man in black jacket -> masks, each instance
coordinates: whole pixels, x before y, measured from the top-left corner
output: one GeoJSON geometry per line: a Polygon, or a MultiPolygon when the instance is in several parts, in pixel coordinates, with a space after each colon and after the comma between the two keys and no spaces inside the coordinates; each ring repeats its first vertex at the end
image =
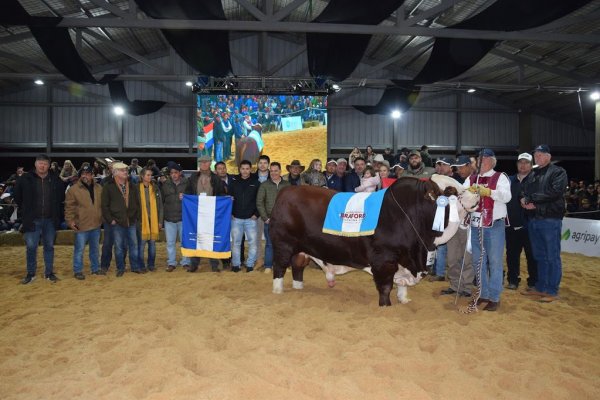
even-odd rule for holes
{"type": "Polygon", "coordinates": [[[363,175],[366,164],[365,160],[361,157],[357,157],[354,161],[354,169],[346,175],[343,179],[342,187],[344,192],[355,192],[355,188],[361,185],[361,179],[363,175]]]}
{"type": "Polygon", "coordinates": [[[247,272],[252,272],[257,258],[258,243],[257,242],[257,221],[259,214],[256,205],[256,198],[259,186],[258,179],[251,174],[251,164],[248,160],[244,160],[240,163],[239,170],[240,174],[236,176],[229,188],[229,195],[233,196],[234,200],[232,214],[232,230],[231,228],[233,242],[232,247],[232,272],[239,272],[241,265],[241,247],[242,237],[245,235],[248,245],[248,257],[245,263],[247,272]]]}
{"type": "Polygon", "coordinates": [[[525,216],[525,210],[521,207],[519,198],[521,194],[523,186],[530,175],[532,170],[532,161],[533,157],[528,153],[523,153],[518,156],[517,167],[517,174],[510,176],[511,190],[512,197],[507,206],[508,217],[510,225],[505,227],[507,271],[508,289],[517,290],[520,280],[520,256],[524,248],[527,261],[528,273],[527,286],[532,289],[535,285],[537,280],[537,264],[533,256],[527,228],[527,222],[525,216]]]}
{"type": "Polygon", "coordinates": [[[45,267],[45,278],[54,283],[58,280],[53,271],[54,253],[54,242],[56,234],[56,230],[61,222],[64,199],[64,184],[58,176],[49,171],[50,159],[46,154],[41,154],[36,157],[34,170],[21,176],[16,182],[14,193],[14,199],[22,213],[22,229],[26,243],[27,275],[20,283],[27,284],[34,280],[37,268],[37,249],[41,236],[43,244],[43,252],[45,267]]]}
{"type": "Polygon", "coordinates": [[[521,205],[526,210],[529,221],[528,228],[534,257],[537,262],[538,272],[538,278],[534,290],[522,292],[522,294],[534,297],[543,302],[552,302],[559,299],[558,294],[562,273],[562,265],[560,255],[560,248],[562,221],[565,211],[565,202],[563,196],[568,183],[566,170],[551,163],[550,147],[542,143],[534,149],[534,158],[538,167],[524,185],[521,205]]]}
{"type": "MultiPolygon", "coordinates": [[[[223,196],[227,194],[222,180],[214,173],[210,169],[212,159],[210,155],[203,155],[198,159],[199,163],[199,171],[191,175],[187,182],[185,190],[185,194],[192,195],[219,196],[223,196]]],[[[190,257],[191,267],[186,271],[193,273],[197,270],[201,261],[199,257],[190,257]]],[[[219,264],[217,259],[209,259],[210,264],[213,272],[219,272],[218,266],[219,264]]]]}

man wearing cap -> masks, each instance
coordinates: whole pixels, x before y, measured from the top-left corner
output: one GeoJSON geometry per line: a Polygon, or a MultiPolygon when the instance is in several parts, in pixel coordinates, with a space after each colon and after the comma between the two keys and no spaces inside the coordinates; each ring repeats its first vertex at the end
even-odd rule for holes
{"type": "Polygon", "coordinates": [[[456,172],[451,176],[456,180],[462,184],[468,177],[476,171],[471,166],[471,160],[469,156],[465,155],[459,155],[456,160],[452,163],[451,167],[455,168],[456,172]]]}
{"type": "Polygon", "coordinates": [[[391,169],[392,170],[394,175],[397,179],[404,175],[405,169],[406,169],[405,165],[401,164],[396,164],[392,166],[391,169]]]}
{"type": "Polygon", "coordinates": [[[348,163],[346,159],[344,158],[340,158],[335,161],[337,162],[335,174],[339,177],[342,187],[343,190],[343,180],[346,174],[347,167],[348,163]]]}
{"type": "Polygon", "coordinates": [[[364,171],[366,167],[366,163],[365,159],[361,157],[357,157],[354,161],[354,169],[345,175],[343,182],[343,192],[355,192],[355,189],[361,185],[361,179],[363,176],[364,171]]]}
{"type": "Polygon", "coordinates": [[[523,197],[520,201],[527,214],[529,234],[534,257],[537,263],[538,273],[535,290],[522,292],[524,294],[538,299],[542,302],[551,302],[557,300],[562,273],[562,265],[560,255],[560,248],[562,221],[565,211],[565,204],[563,195],[568,183],[566,170],[551,163],[551,155],[549,145],[541,144],[534,149],[534,157],[537,167],[529,178],[523,183],[523,197]]]}
{"type": "Polygon", "coordinates": [[[115,246],[115,254],[117,269],[116,277],[122,277],[125,271],[125,258],[126,248],[128,249],[131,272],[140,273],[139,264],[138,243],[136,230],[136,226],[140,218],[140,201],[139,190],[129,181],[127,173],[127,165],[121,162],[115,162],[112,166],[114,179],[103,187],[101,200],[102,214],[104,222],[110,224],[115,246]]]}
{"type": "MultiPolygon", "coordinates": [[[[467,243],[469,226],[463,220],[459,226],[457,232],[446,244],[447,251],[446,255],[447,267],[447,278],[449,282],[449,287],[441,291],[442,295],[458,293],[463,296],[470,296],[473,286],[474,273],[471,252],[465,251],[467,243]]],[[[451,163],[451,167],[456,168],[456,172],[451,176],[462,184],[474,171],[471,169],[469,156],[459,155],[456,160],[451,163]]]]}
{"type": "Polygon", "coordinates": [[[283,175],[283,179],[289,182],[294,186],[299,186],[304,184],[300,174],[304,171],[305,167],[301,164],[299,160],[293,160],[290,165],[286,165],[286,168],[289,174],[283,175]]]}
{"type": "Polygon", "coordinates": [[[83,272],[83,256],[86,243],[89,243],[89,256],[91,271],[91,275],[105,275],[105,272],[100,269],[99,260],[99,251],[100,229],[102,222],[101,197],[102,187],[94,181],[93,174],[93,170],[91,166],[85,166],[80,169],[79,174],[79,180],[67,191],[65,203],[65,219],[67,226],[75,232],[75,238],[73,258],[73,267],[74,277],[79,280],[85,279],[83,272]]]}
{"type": "Polygon", "coordinates": [[[408,167],[403,174],[406,176],[410,176],[420,178],[430,178],[435,171],[432,167],[429,167],[424,164],[421,157],[421,152],[414,150],[409,153],[408,163],[408,167]]]}
{"type": "Polygon", "coordinates": [[[336,173],[337,165],[337,161],[331,158],[326,164],[324,174],[326,182],[328,188],[338,191],[338,192],[342,190],[342,181],[336,173]]]}
{"type": "Polygon", "coordinates": [[[441,157],[436,161],[435,168],[435,172],[438,174],[447,176],[452,177],[452,173],[453,174],[451,165],[454,161],[449,158],[445,157],[441,157]]]}
{"type": "Polygon", "coordinates": [[[480,198],[478,209],[470,214],[472,256],[474,263],[474,268],[479,268],[481,273],[481,290],[479,303],[486,302],[485,311],[496,311],[499,306],[502,289],[503,271],[503,257],[505,242],[505,220],[507,216],[506,204],[511,200],[510,181],[505,174],[494,170],[497,161],[493,150],[485,148],[479,152],[480,162],[479,174],[476,172],[466,179],[463,186],[473,193],[479,194],[480,198]],[[480,244],[480,239],[483,243],[483,250],[480,244]]]}
{"type": "Polygon", "coordinates": [[[42,239],[45,270],[45,278],[54,283],[58,280],[53,271],[54,253],[54,243],[56,231],[60,224],[62,216],[64,197],[64,184],[57,175],[49,171],[50,165],[50,159],[46,154],[41,154],[36,157],[34,170],[21,176],[16,182],[14,193],[15,202],[21,211],[22,219],[21,229],[24,233],[24,239],[26,244],[27,276],[20,282],[27,285],[35,279],[37,267],[37,250],[40,239],[42,239]]]}
{"type": "Polygon", "coordinates": [[[382,154],[376,154],[373,158],[373,169],[374,167],[375,171],[378,171],[379,167],[384,160],[385,160],[382,154]]]}
{"type": "MultiPolygon", "coordinates": [[[[448,248],[447,244],[443,244],[438,246],[436,256],[433,273],[434,274],[429,277],[429,281],[444,281],[445,274],[448,248]]],[[[451,166],[452,162],[449,158],[443,157],[437,160],[435,164],[435,172],[440,175],[448,176],[452,176],[452,170],[451,166]]],[[[442,290],[442,294],[449,294],[451,293],[446,293],[442,290]]]]}
{"type": "MultiPolygon", "coordinates": [[[[178,235],[180,243],[182,239],[182,201],[188,179],[182,173],[182,167],[177,163],[173,161],[169,161],[166,166],[169,170],[169,177],[161,187],[164,217],[164,226],[167,245],[167,264],[166,271],[171,272],[177,267],[177,252],[176,245],[178,235]]],[[[190,262],[189,258],[182,256],[180,262],[184,269],[188,270],[190,267],[190,262]]]]}
{"type": "MultiPolygon", "coordinates": [[[[198,159],[199,163],[199,170],[188,179],[184,194],[194,195],[219,196],[227,195],[222,181],[217,175],[212,172],[210,168],[212,160],[211,156],[207,155],[203,155],[198,159]]],[[[191,257],[191,266],[188,270],[188,272],[196,272],[201,261],[199,257],[191,257]]],[[[219,263],[217,259],[209,259],[212,271],[217,272],[219,263]]]]}
{"type": "Polygon", "coordinates": [[[520,255],[524,248],[527,261],[528,273],[527,286],[532,289],[535,285],[537,280],[537,265],[533,255],[528,234],[527,223],[525,215],[525,209],[521,207],[520,200],[522,189],[532,170],[532,163],[533,157],[528,153],[523,153],[518,156],[517,163],[517,174],[513,175],[509,177],[511,185],[511,199],[507,206],[508,218],[511,225],[506,227],[506,248],[508,289],[516,290],[521,280],[520,275],[520,255]]]}
{"type": "Polygon", "coordinates": [[[383,157],[386,161],[387,160],[390,165],[392,165],[394,160],[394,156],[392,152],[391,148],[388,147],[384,150],[383,157]]]}

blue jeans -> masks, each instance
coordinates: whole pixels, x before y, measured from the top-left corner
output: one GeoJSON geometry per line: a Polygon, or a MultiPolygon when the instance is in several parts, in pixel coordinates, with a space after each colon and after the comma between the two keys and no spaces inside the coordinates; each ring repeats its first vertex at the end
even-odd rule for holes
{"type": "Polygon", "coordinates": [[[444,244],[437,247],[437,251],[436,256],[434,267],[434,274],[438,276],[445,276],[446,265],[447,251],[447,246],[448,245],[444,244]]]}
{"type": "Polygon", "coordinates": [[[104,232],[102,248],[101,259],[100,265],[102,269],[108,270],[112,259],[112,254],[114,242],[113,232],[113,228],[111,224],[103,223],[103,232],[104,232]]]}
{"type": "Polygon", "coordinates": [[[273,249],[271,240],[269,234],[269,229],[270,225],[265,223],[264,226],[265,245],[264,256],[264,264],[265,268],[272,268],[273,264],[273,249]]]}
{"type": "Polygon", "coordinates": [[[561,247],[560,240],[562,225],[562,219],[549,219],[536,219],[530,220],[528,226],[533,255],[537,263],[538,273],[537,282],[535,286],[537,291],[554,296],[558,295],[559,287],[562,275],[562,265],[560,255],[561,247]]]}
{"type": "Polygon", "coordinates": [[[86,243],[89,243],[89,257],[91,269],[92,272],[97,272],[99,269],[99,250],[100,228],[96,228],[88,231],[80,232],[75,232],[75,241],[73,257],[73,269],[74,273],[81,273],[83,270],[83,256],[86,243]]]}
{"type": "MultiPolygon", "coordinates": [[[[176,246],[177,236],[179,236],[180,243],[182,238],[182,221],[174,222],[164,221],[164,226],[166,238],[167,246],[167,266],[177,266],[176,253],[176,246]]],[[[190,265],[190,259],[186,257],[182,256],[181,259],[181,265],[190,265]]]]}
{"type": "Polygon", "coordinates": [[[215,147],[215,161],[218,162],[223,161],[223,143],[221,142],[216,142],[215,147]]]}
{"type": "Polygon", "coordinates": [[[505,242],[505,224],[504,219],[500,219],[493,222],[491,227],[482,229],[471,227],[472,260],[475,271],[479,268],[481,252],[479,231],[483,231],[483,239],[484,253],[481,268],[481,297],[490,300],[494,302],[498,302],[503,288],[502,284],[503,278],[503,257],[505,242]]]}
{"type": "Polygon", "coordinates": [[[35,230],[31,232],[24,232],[24,238],[26,245],[27,275],[35,275],[37,268],[37,249],[41,237],[43,245],[43,253],[45,268],[45,275],[53,274],[54,248],[54,243],[56,235],[55,226],[53,220],[48,218],[34,219],[35,230]]]}
{"type": "Polygon", "coordinates": [[[138,261],[138,265],[140,269],[146,269],[146,265],[144,261],[146,243],[148,246],[148,261],[147,265],[148,269],[154,269],[155,265],[156,251],[156,240],[143,240],[142,238],[141,229],[137,229],[136,231],[138,243],[138,254],[139,258],[138,261]]]}
{"type": "Polygon", "coordinates": [[[119,225],[113,225],[112,228],[115,246],[115,254],[117,269],[119,271],[124,271],[125,267],[124,265],[126,248],[128,246],[129,254],[129,258],[131,271],[135,271],[139,269],[138,248],[136,229],[135,225],[127,227],[123,227],[119,225]]]}
{"type": "Polygon", "coordinates": [[[241,247],[242,237],[245,235],[248,246],[248,256],[245,263],[246,267],[253,267],[256,261],[258,245],[257,240],[257,220],[252,218],[244,219],[240,219],[232,217],[231,231],[233,240],[232,251],[232,267],[241,267],[241,247]]]}

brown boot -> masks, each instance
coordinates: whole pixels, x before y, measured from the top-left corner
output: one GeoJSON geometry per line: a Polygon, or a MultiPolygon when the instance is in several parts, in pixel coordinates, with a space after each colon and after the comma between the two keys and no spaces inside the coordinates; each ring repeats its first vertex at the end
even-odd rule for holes
{"type": "Polygon", "coordinates": [[[483,309],[483,310],[488,311],[495,311],[498,309],[499,305],[500,302],[496,302],[490,301],[489,302],[483,309]]]}

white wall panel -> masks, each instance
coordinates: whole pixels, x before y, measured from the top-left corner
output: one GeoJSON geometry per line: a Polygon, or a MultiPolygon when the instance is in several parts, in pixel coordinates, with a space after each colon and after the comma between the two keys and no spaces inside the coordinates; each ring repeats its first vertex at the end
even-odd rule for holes
{"type": "Polygon", "coordinates": [[[461,112],[461,130],[462,146],[469,147],[479,147],[483,146],[488,147],[503,147],[507,148],[518,147],[518,136],[519,126],[517,113],[471,112],[461,112]]]}
{"type": "Polygon", "coordinates": [[[415,148],[425,144],[432,147],[445,146],[454,146],[456,142],[456,114],[452,112],[410,111],[402,115],[399,126],[398,147],[404,147],[415,148]]]}
{"type": "Polygon", "coordinates": [[[575,147],[590,147],[594,146],[594,132],[590,130],[585,130],[581,127],[567,124],[534,115],[532,118],[533,144],[545,143],[551,146],[572,148],[575,147]]]}
{"type": "Polygon", "coordinates": [[[0,107],[0,148],[3,143],[12,145],[19,144],[45,146],[46,141],[47,123],[47,115],[48,109],[45,107],[0,107]]]}
{"type": "Polygon", "coordinates": [[[5,94],[0,96],[0,101],[29,102],[41,102],[46,101],[47,86],[37,86],[31,83],[32,88],[22,90],[17,92],[5,94]]]}
{"type": "Polygon", "coordinates": [[[56,147],[69,147],[73,146],[86,147],[98,147],[107,146],[116,147],[118,144],[118,125],[117,118],[112,111],[112,107],[97,107],[87,106],[85,107],[57,107],[53,109],[53,142],[56,147]]]}
{"type": "Polygon", "coordinates": [[[179,108],[170,107],[162,109],[155,113],[136,117],[127,115],[124,119],[124,147],[183,147],[187,149],[191,132],[190,110],[187,108],[179,108]]]}

